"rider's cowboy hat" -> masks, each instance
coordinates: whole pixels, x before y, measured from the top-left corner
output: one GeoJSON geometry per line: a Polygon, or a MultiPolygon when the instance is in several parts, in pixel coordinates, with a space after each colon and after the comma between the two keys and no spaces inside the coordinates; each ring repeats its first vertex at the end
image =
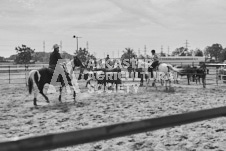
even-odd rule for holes
{"type": "Polygon", "coordinates": [[[53,47],[53,49],[59,48],[59,45],[58,44],[54,44],[53,47]]]}

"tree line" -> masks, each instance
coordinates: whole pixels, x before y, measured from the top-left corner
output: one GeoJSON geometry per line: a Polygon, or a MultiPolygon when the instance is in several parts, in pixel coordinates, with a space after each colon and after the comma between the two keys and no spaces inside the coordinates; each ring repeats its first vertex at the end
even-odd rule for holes
{"type": "MultiPolygon", "coordinates": [[[[205,49],[201,50],[202,49],[188,50],[187,48],[183,47],[176,48],[170,55],[171,56],[206,56],[207,58],[214,59],[219,62],[223,62],[226,58],[226,48],[223,48],[221,44],[216,43],[206,47],[205,49]]],[[[26,64],[38,62],[47,63],[49,62],[49,60],[51,52],[35,52],[35,49],[33,49],[23,44],[22,45],[15,48],[17,54],[12,55],[8,58],[6,59],[13,60],[14,60],[15,63],[20,64],[26,64]]],[[[72,55],[64,51],[61,54],[62,58],[69,59],[71,59],[76,55],[80,58],[82,62],[86,62],[87,60],[92,59],[96,60],[96,56],[95,56],[89,52],[86,48],[79,48],[79,50],[75,50],[77,51],[72,55]]],[[[147,54],[146,56],[141,54],[138,56],[134,50],[134,49],[128,47],[123,50],[123,53],[120,58],[123,59],[129,59],[135,56],[142,59],[147,58],[151,58],[151,54],[147,54]]],[[[162,52],[158,54],[161,56],[167,56],[168,54],[162,52]]],[[[0,56],[0,61],[4,61],[5,59],[6,58],[0,56]]]]}
{"type": "MultiPolygon", "coordinates": [[[[208,46],[202,50],[198,48],[197,48],[194,50],[188,50],[188,48],[182,47],[177,48],[170,54],[168,55],[170,56],[205,56],[206,58],[215,59],[215,61],[220,62],[224,62],[222,61],[226,60],[226,48],[223,48],[221,44],[215,43],[217,44],[213,44],[210,46],[208,46]]],[[[131,48],[125,48],[124,52],[123,50],[123,56],[122,54],[121,59],[128,59],[133,57],[131,56],[136,56],[136,58],[140,58],[142,59],[146,58],[150,58],[150,55],[147,55],[145,56],[141,54],[138,56],[135,51],[131,48]]],[[[160,57],[164,57],[167,56],[168,54],[161,52],[159,53],[160,57]]]]}

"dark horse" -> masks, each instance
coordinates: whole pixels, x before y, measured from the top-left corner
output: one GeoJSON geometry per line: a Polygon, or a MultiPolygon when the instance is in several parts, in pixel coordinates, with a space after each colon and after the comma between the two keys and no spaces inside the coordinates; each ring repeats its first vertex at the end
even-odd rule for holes
{"type": "MultiPolygon", "coordinates": [[[[49,100],[47,96],[43,93],[43,89],[45,84],[50,84],[52,78],[54,73],[54,70],[49,68],[42,68],[38,70],[33,70],[29,72],[28,83],[29,93],[31,94],[34,87],[34,83],[37,85],[39,92],[45,98],[47,103],[49,103],[49,100]]],[[[72,72],[75,68],[76,67],[84,67],[81,61],[76,57],[69,62],[69,63],[62,65],[62,67],[66,76],[69,86],[72,86],[73,84],[71,79],[72,77],[72,72]]],[[[61,103],[61,98],[62,88],[67,85],[63,79],[63,76],[60,74],[57,79],[57,83],[58,81],[60,84],[60,91],[59,100],[61,103]]],[[[34,98],[33,102],[36,107],[37,103],[37,92],[34,93],[34,98]]],[[[73,97],[75,101],[76,93],[74,90],[73,97]]]]}

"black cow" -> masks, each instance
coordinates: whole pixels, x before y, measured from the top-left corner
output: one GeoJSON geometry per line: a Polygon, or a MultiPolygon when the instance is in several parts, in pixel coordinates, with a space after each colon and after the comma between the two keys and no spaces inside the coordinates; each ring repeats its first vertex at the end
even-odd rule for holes
{"type": "Polygon", "coordinates": [[[187,76],[188,84],[189,86],[190,84],[190,80],[191,80],[197,84],[198,81],[200,84],[200,79],[201,77],[202,81],[203,84],[206,76],[206,68],[203,66],[192,67],[190,66],[185,66],[187,67],[182,67],[182,69],[180,73],[178,74],[181,76],[187,76]]]}

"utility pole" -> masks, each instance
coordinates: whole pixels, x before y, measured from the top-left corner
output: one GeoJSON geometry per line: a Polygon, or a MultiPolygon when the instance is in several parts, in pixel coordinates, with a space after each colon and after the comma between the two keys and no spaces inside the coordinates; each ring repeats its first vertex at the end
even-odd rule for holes
{"type": "Polygon", "coordinates": [[[189,46],[187,45],[189,44],[187,40],[186,39],[185,46],[185,47],[187,51],[189,46]]]}
{"type": "Polygon", "coordinates": [[[82,38],[83,37],[79,37],[74,35],[73,38],[76,38],[77,42],[77,52],[78,50],[78,38],[82,38]]]}
{"type": "Polygon", "coordinates": [[[163,46],[161,44],[161,56],[163,53],[163,46]]]}
{"type": "MultiPolygon", "coordinates": [[[[184,50],[188,52],[188,46],[189,48],[188,43],[189,45],[188,40],[186,40],[185,45],[185,49],[187,50],[184,50]]],[[[186,55],[187,57],[187,54],[186,55]]]]}
{"type": "Polygon", "coordinates": [[[140,55],[140,47],[138,50],[138,58],[140,55]]]}
{"type": "Polygon", "coordinates": [[[146,58],[147,55],[146,44],[144,47],[144,54],[146,58]]]}
{"type": "Polygon", "coordinates": [[[169,52],[170,48],[168,45],[168,55],[169,57],[169,52]]]}
{"type": "Polygon", "coordinates": [[[43,52],[45,52],[45,41],[43,41],[43,52]]]}

